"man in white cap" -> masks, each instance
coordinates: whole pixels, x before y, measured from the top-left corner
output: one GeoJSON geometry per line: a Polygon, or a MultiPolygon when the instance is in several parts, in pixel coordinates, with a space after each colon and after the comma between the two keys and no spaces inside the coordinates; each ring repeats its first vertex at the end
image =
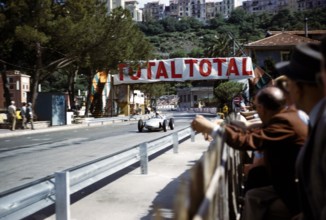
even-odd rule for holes
{"type": "Polygon", "coordinates": [[[14,131],[16,126],[16,118],[17,118],[16,114],[16,110],[15,101],[11,101],[11,103],[8,107],[8,116],[9,120],[11,123],[11,130],[14,131]]]}

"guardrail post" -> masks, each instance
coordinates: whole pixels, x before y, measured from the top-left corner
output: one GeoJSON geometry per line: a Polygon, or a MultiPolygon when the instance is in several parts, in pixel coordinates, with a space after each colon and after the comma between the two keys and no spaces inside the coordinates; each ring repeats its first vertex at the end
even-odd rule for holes
{"type": "Polygon", "coordinates": [[[191,142],[194,142],[195,140],[195,131],[191,129],[191,142]]]}
{"type": "Polygon", "coordinates": [[[174,153],[178,153],[178,146],[179,142],[178,137],[178,133],[176,132],[172,134],[174,135],[172,136],[173,140],[173,151],[174,153]]]}
{"type": "Polygon", "coordinates": [[[147,143],[142,143],[140,146],[140,153],[139,151],[140,157],[140,162],[141,174],[148,174],[148,158],[147,143]]]}
{"type": "Polygon", "coordinates": [[[59,220],[69,220],[70,218],[70,189],[69,172],[56,172],[55,175],[55,205],[56,219],[59,220]]]}

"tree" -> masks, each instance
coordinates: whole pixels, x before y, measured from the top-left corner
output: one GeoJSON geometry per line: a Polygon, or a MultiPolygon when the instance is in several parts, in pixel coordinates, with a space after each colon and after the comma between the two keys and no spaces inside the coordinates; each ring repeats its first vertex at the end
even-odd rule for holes
{"type": "MultiPolygon", "coordinates": [[[[90,95],[92,80],[97,71],[110,71],[111,74],[115,74],[119,63],[124,63],[128,64],[132,67],[136,67],[141,60],[146,61],[149,59],[150,55],[151,47],[144,35],[135,24],[132,20],[129,11],[121,8],[118,8],[113,10],[111,14],[107,18],[105,29],[98,42],[94,42],[90,48],[83,53],[82,60],[84,60],[83,67],[86,71],[88,78],[89,85],[88,90],[89,90],[88,94],[90,95]]],[[[90,96],[87,97],[86,114],[90,105],[90,96]]]]}
{"type": "Polygon", "coordinates": [[[176,25],[178,21],[176,18],[172,17],[167,17],[165,18],[160,22],[163,26],[165,30],[166,31],[171,32],[175,32],[176,30],[176,25]]]}
{"type": "Polygon", "coordinates": [[[207,49],[204,52],[205,56],[210,57],[227,57],[231,55],[232,53],[232,42],[230,38],[227,34],[217,34],[215,35],[209,39],[205,40],[205,42],[208,42],[206,46],[207,49]]]}
{"type": "Polygon", "coordinates": [[[8,50],[3,51],[3,55],[11,62],[20,64],[25,71],[32,75],[32,103],[35,103],[40,76],[45,70],[43,64],[43,48],[50,42],[51,37],[48,33],[53,27],[53,14],[51,8],[52,4],[51,0],[38,1],[38,0],[31,1],[21,0],[9,1],[6,2],[6,9],[1,13],[6,18],[0,31],[7,34],[2,39],[6,44],[5,46],[8,50]],[[17,50],[16,45],[21,45],[20,50],[17,50]]]}
{"type": "Polygon", "coordinates": [[[233,98],[237,96],[242,94],[245,89],[246,89],[244,84],[234,81],[226,81],[228,82],[223,82],[218,85],[214,90],[214,94],[218,101],[221,105],[226,103],[229,107],[229,109],[230,109],[233,98]]]}

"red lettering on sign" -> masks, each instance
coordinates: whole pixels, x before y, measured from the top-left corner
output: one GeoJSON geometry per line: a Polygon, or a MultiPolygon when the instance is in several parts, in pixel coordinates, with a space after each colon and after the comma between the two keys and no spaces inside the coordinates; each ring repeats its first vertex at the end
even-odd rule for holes
{"type": "Polygon", "coordinates": [[[192,77],[194,76],[194,63],[195,65],[198,61],[199,60],[190,59],[189,60],[185,60],[184,62],[185,64],[189,64],[189,76],[192,77]]]}
{"type": "Polygon", "coordinates": [[[175,65],[175,61],[171,61],[171,77],[174,78],[182,78],[182,74],[181,73],[179,74],[176,73],[175,65]]]}
{"type": "Polygon", "coordinates": [[[156,63],[154,62],[148,62],[147,71],[147,77],[148,79],[152,79],[152,67],[155,66],[156,63]]]}
{"type": "Polygon", "coordinates": [[[242,71],[243,75],[253,75],[253,72],[252,71],[248,71],[246,70],[247,68],[247,58],[243,58],[242,65],[242,71]]]}
{"type": "Polygon", "coordinates": [[[123,81],[124,79],[124,68],[128,66],[127,65],[122,63],[120,63],[119,65],[118,63],[119,75],[119,80],[123,81]]]}
{"type": "Polygon", "coordinates": [[[224,58],[214,58],[213,61],[213,63],[217,63],[217,74],[218,76],[222,76],[222,64],[226,62],[226,59],[224,58]]]}
{"type": "Polygon", "coordinates": [[[130,68],[130,79],[133,80],[138,80],[141,76],[141,70],[140,65],[138,68],[135,76],[134,77],[132,68],[130,68]]]}
{"type": "Polygon", "coordinates": [[[156,75],[156,79],[159,79],[161,77],[168,78],[168,75],[165,67],[164,62],[160,61],[158,65],[157,73],[156,75]]]}
{"type": "Polygon", "coordinates": [[[199,67],[199,71],[202,76],[206,77],[210,75],[211,74],[212,66],[211,62],[210,61],[206,59],[202,59],[200,62],[199,67]],[[207,66],[207,70],[205,73],[204,69],[204,65],[206,64],[207,66]]]}
{"type": "Polygon", "coordinates": [[[238,76],[239,74],[238,68],[237,67],[236,62],[234,58],[230,58],[229,64],[228,67],[227,75],[234,74],[238,76]]]}

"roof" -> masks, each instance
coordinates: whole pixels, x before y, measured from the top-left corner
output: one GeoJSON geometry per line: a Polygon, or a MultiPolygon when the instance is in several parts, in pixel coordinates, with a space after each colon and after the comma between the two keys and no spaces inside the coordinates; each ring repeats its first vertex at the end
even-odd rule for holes
{"type": "MultiPolygon", "coordinates": [[[[305,31],[301,30],[296,30],[298,31],[268,31],[269,34],[273,35],[281,33],[284,33],[298,35],[305,35],[305,31]]],[[[324,35],[326,34],[326,30],[309,30],[308,33],[308,35],[324,35]]]]}
{"type": "Polygon", "coordinates": [[[304,37],[293,34],[285,33],[286,32],[283,32],[276,34],[257,41],[255,41],[245,45],[246,48],[256,49],[261,48],[265,48],[263,49],[269,48],[273,48],[277,49],[279,47],[284,48],[288,47],[290,48],[301,43],[319,42],[320,41],[309,38],[304,37]]]}

